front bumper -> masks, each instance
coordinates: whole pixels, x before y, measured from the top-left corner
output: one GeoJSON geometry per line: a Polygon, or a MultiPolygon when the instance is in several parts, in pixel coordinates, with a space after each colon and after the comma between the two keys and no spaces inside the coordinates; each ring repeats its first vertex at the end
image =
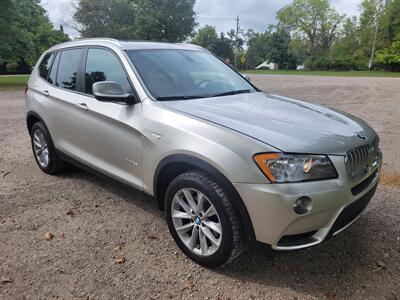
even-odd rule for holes
{"type": "Polygon", "coordinates": [[[374,193],[379,179],[380,163],[360,180],[353,182],[349,181],[346,173],[344,160],[344,156],[329,156],[340,176],[336,179],[284,184],[258,184],[236,183],[234,185],[241,196],[248,210],[254,229],[257,241],[268,244],[275,250],[294,250],[309,247],[320,243],[324,240],[342,231],[354,222],[367,205],[374,193]],[[313,206],[309,212],[303,215],[296,214],[293,209],[296,200],[304,195],[312,199],[313,206]]]}

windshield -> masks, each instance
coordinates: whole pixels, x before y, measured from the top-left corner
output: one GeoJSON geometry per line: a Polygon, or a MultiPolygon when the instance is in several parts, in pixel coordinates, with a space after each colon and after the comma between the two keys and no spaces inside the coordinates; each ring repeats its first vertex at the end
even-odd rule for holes
{"type": "Polygon", "coordinates": [[[129,57],[134,65],[147,88],[154,98],[158,100],[180,100],[207,97],[213,97],[243,93],[248,93],[256,91],[243,77],[235,72],[228,66],[217,58],[207,52],[202,51],[184,50],[158,49],[156,50],[135,50],[127,51],[129,57]]]}

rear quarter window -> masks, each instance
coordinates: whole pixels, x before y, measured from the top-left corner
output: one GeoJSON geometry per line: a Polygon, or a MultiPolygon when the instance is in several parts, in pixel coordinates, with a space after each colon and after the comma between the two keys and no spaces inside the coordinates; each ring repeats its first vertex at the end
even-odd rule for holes
{"type": "Polygon", "coordinates": [[[60,53],[58,52],[55,57],[51,68],[50,73],[48,76],[48,82],[51,84],[55,85],[56,83],[56,79],[58,67],[60,57],[60,53]]]}
{"type": "Polygon", "coordinates": [[[39,75],[46,80],[47,80],[48,75],[52,62],[54,58],[54,53],[47,53],[42,60],[39,66],[39,75]]]}

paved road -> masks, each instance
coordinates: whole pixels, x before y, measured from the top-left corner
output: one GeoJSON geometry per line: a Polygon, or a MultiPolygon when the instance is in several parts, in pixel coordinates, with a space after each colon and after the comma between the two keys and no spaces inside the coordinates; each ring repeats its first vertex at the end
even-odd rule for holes
{"type": "Polygon", "coordinates": [[[367,120],[380,133],[385,156],[385,177],[368,209],[361,218],[346,231],[318,247],[271,257],[246,253],[230,265],[218,270],[208,270],[193,263],[184,257],[171,239],[163,218],[149,197],[118,184],[108,182],[76,169],[58,176],[44,175],[34,164],[25,127],[22,91],[0,93],[0,275],[12,279],[11,283],[0,283],[0,298],[47,297],[74,298],[116,298],[120,297],[153,298],[246,299],[263,298],[396,298],[400,293],[400,210],[399,163],[396,157],[399,153],[400,79],[347,78],[280,76],[252,76],[253,80],[259,87],[273,92],[326,104],[355,114],[367,120]],[[116,258],[121,255],[126,259],[125,264],[116,264],[116,258]],[[55,235],[49,242],[43,238],[48,231],[55,235]]]}

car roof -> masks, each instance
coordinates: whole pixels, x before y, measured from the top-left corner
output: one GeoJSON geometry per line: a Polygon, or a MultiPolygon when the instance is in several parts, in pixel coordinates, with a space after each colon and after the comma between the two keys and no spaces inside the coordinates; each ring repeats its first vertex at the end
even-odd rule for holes
{"type": "Polygon", "coordinates": [[[207,50],[197,45],[192,44],[188,43],[168,43],[164,42],[142,41],[122,41],[114,39],[106,38],[91,38],[87,39],[80,39],[66,42],[53,46],[48,50],[56,50],[65,48],[69,47],[82,46],[106,46],[117,47],[123,50],[135,50],[139,49],[143,50],[158,49],[171,49],[194,50],[198,50],[207,51],[207,50]]]}

